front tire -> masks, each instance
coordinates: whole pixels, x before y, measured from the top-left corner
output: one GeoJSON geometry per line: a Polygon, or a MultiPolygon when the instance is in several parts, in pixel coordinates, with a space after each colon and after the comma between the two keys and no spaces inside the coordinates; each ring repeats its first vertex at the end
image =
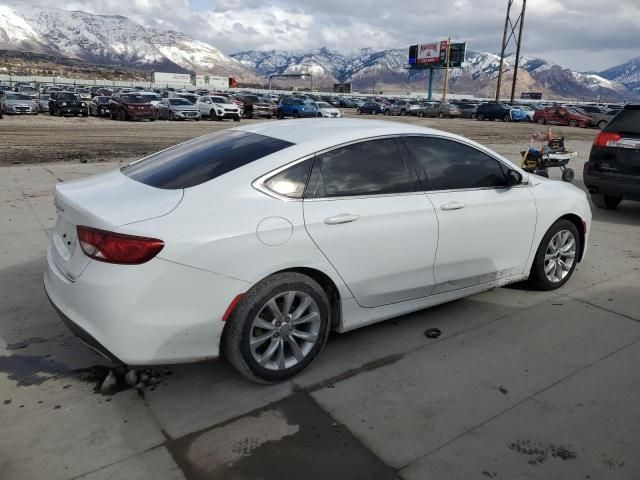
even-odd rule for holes
{"type": "Polygon", "coordinates": [[[540,125],[545,125],[546,123],[546,122],[545,118],[541,117],[537,120],[537,123],[540,125]]]}
{"type": "Polygon", "coordinates": [[[591,193],[590,196],[593,203],[596,207],[604,209],[609,209],[611,210],[616,209],[622,200],[622,197],[616,197],[599,193],[591,193]]]}
{"type": "Polygon", "coordinates": [[[484,118],[484,114],[480,113],[481,114],[478,114],[476,118],[477,118],[478,121],[484,121],[485,117],[484,118]]]}
{"type": "Polygon", "coordinates": [[[570,127],[574,127],[574,128],[578,126],[578,122],[576,120],[572,119],[573,120],[570,120],[568,124],[570,127]]]}
{"type": "Polygon", "coordinates": [[[533,263],[529,280],[532,285],[539,289],[548,291],[558,289],[568,281],[574,271],[581,248],[581,241],[579,233],[575,225],[568,220],[560,219],[552,225],[543,238],[539,246],[533,263]]]}
{"type": "Polygon", "coordinates": [[[272,383],[289,379],[303,370],[319,355],[325,345],[330,328],[330,304],[327,295],[319,284],[306,275],[293,272],[284,272],[270,276],[253,287],[244,295],[229,319],[225,332],[222,345],[223,352],[228,361],[245,376],[254,381],[262,383],[272,383]]]}

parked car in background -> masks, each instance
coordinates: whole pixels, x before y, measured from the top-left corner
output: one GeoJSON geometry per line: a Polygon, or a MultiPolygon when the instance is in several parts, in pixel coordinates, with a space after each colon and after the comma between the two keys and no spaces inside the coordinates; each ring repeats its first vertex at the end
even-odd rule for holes
{"type": "Polygon", "coordinates": [[[68,115],[80,115],[84,117],[88,117],[88,104],[82,100],[80,96],[74,92],[64,91],[55,91],[50,93],[49,102],[49,114],[61,116],[68,115]]]}
{"type": "Polygon", "coordinates": [[[315,106],[318,112],[318,117],[329,118],[343,118],[343,113],[339,109],[326,102],[320,101],[315,102],[308,102],[315,106]]]}
{"type": "Polygon", "coordinates": [[[242,109],[244,117],[249,119],[255,117],[272,118],[274,114],[270,102],[261,101],[258,95],[251,94],[239,94],[234,97],[236,101],[242,109]]]}
{"type": "Polygon", "coordinates": [[[518,109],[523,111],[526,117],[526,121],[531,122],[533,122],[533,118],[535,113],[535,110],[531,107],[527,105],[515,105],[511,108],[516,109],[518,109]]]}
{"type": "Polygon", "coordinates": [[[231,119],[239,122],[242,114],[239,106],[223,96],[212,96],[201,96],[195,104],[203,118],[208,118],[211,120],[216,120],[231,119]]]}
{"type": "Polygon", "coordinates": [[[186,100],[193,105],[196,103],[199,97],[198,95],[191,93],[180,92],[178,93],[171,93],[167,96],[170,98],[181,98],[186,100]]]}
{"type": "Polygon", "coordinates": [[[340,104],[339,106],[343,108],[357,108],[358,104],[356,99],[347,97],[342,97],[340,100],[340,104]]]}
{"type": "Polygon", "coordinates": [[[18,115],[27,114],[38,115],[38,106],[31,96],[20,93],[6,91],[0,98],[0,108],[4,114],[18,115]]]}
{"type": "Polygon", "coordinates": [[[376,102],[370,101],[364,103],[357,108],[357,114],[371,114],[375,115],[380,114],[385,114],[388,108],[383,104],[376,102]]]}
{"type": "Polygon", "coordinates": [[[547,124],[552,125],[556,125],[587,128],[591,123],[591,117],[588,116],[579,112],[574,109],[565,107],[549,107],[542,110],[536,111],[534,115],[534,122],[543,125],[547,124]]]}
{"type": "Polygon", "coordinates": [[[301,118],[317,117],[319,112],[316,107],[310,103],[298,98],[285,97],[278,106],[277,113],[277,117],[281,119],[286,117],[301,118]]]}
{"type": "Polygon", "coordinates": [[[595,113],[591,115],[591,121],[590,126],[596,127],[600,129],[604,129],[611,119],[621,111],[619,110],[605,110],[601,113],[595,113]]]}
{"type": "Polygon", "coordinates": [[[526,279],[543,290],[555,290],[567,284],[588,246],[591,212],[585,194],[571,185],[528,174],[498,154],[470,140],[444,132],[393,122],[312,119],[302,122],[265,122],[217,132],[182,143],[110,172],[55,185],[55,200],[58,218],[51,235],[44,277],[45,292],[71,330],[95,349],[125,365],[164,364],[222,357],[248,378],[262,383],[284,381],[301,372],[321,353],[332,329],[343,332],[526,279]]]}
{"type": "Polygon", "coordinates": [[[32,98],[33,99],[37,99],[38,97],[38,90],[34,87],[30,85],[20,85],[16,90],[16,92],[26,95],[32,98]]]}
{"type": "Polygon", "coordinates": [[[417,101],[397,100],[388,107],[385,112],[388,115],[396,115],[405,116],[409,114],[412,108],[417,112],[420,106],[419,106],[417,101]]]}
{"type": "Polygon", "coordinates": [[[89,104],[89,115],[99,117],[105,116],[110,117],[110,108],[109,101],[110,97],[104,96],[94,96],[89,104]]]}
{"type": "Polygon", "coordinates": [[[157,108],[157,118],[162,119],[166,119],[174,121],[177,120],[192,120],[199,121],[201,117],[198,107],[187,100],[183,98],[174,97],[172,98],[162,99],[157,108]]]}
{"type": "Polygon", "coordinates": [[[596,137],[592,146],[588,162],[585,163],[583,173],[584,183],[588,190],[594,204],[599,208],[614,209],[624,200],[640,201],[640,104],[628,104],[614,116],[596,137]]]}
{"type": "Polygon", "coordinates": [[[33,100],[36,104],[38,108],[38,112],[41,113],[47,113],[49,110],[49,101],[50,95],[46,93],[39,93],[36,99],[33,100]]]}
{"type": "Polygon", "coordinates": [[[483,103],[478,106],[476,112],[476,118],[478,121],[491,120],[501,120],[509,123],[512,119],[511,112],[511,106],[502,103],[488,102],[487,103],[483,103]]]}
{"type": "Polygon", "coordinates": [[[80,96],[82,100],[88,103],[91,99],[92,97],[92,93],[91,89],[86,87],[81,87],[83,88],[76,88],[75,91],[80,96]]]}
{"type": "Polygon", "coordinates": [[[460,112],[460,117],[467,119],[476,119],[476,113],[478,105],[472,103],[466,102],[462,102],[456,104],[460,112]]]}
{"type": "Polygon", "coordinates": [[[601,106],[595,105],[583,104],[579,104],[581,105],[576,105],[575,107],[579,108],[579,109],[589,115],[600,114],[604,113],[610,109],[601,106]]]}
{"type": "Polygon", "coordinates": [[[141,91],[140,94],[143,95],[144,99],[148,101],[150,103],[157,109],[158,105],[162,99],[161,95],[157,93],[150,91],[141,91]]]}
{"type": "Polygon", "coordinates": [[[156,109],[148,100],[145,96],[137,92],[132,91],[124,93],[118,92],[111,96],[109,101],[110,115],[111,119],[116,120],[141,120],[146,119],[153,121],[157,118],[156,113],[156,109]]]}
{"type": "Polygon", "coordinates": [[[436,102],[426,103],[420,105],[418,110],[409,113],[420,117],[435,118],[458,118],[462,115],[460,109],[455,104],[436,102]]]}

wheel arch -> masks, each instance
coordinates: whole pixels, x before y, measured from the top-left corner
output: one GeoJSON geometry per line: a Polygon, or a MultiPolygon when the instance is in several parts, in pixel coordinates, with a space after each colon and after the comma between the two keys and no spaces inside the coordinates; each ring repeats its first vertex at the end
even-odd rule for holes
{"type": "Polygon", "coordinates": [[[325,292],[330,301],[331,313],[331,328],[335,329],[339,327],[342,321],[341,316],[341,298],[339,290],[337,286],[330,276],[323,272],[317,269],[308,267],[297,267],[293,268],[288,268],[274,273],[293,272],[305,275],[311,278],[319,284],[325,292]]]}
{"type": "Polygon", "coordinates": [[[584,222],[578,215],[574,214],[566,214],[561,217],[557,220],[567,220],[574,224],[579,233],[580,239],[580,249],[577,260],[579,262],[582,260],[585,249],[585,241],[586,237],[585,226],[584,222]]]}

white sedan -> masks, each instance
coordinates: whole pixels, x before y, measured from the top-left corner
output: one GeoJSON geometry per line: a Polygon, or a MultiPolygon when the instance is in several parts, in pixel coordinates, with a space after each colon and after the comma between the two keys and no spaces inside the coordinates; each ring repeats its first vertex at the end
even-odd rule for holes
{"type": "Polygon", "coordinates": [[[342,112],[337,108],[324,101],[319,101],[317,102],[311,102],[317,109],[319,113],[318,117],[329,118],[342,118],[343,116],[342,112]]]}
{"type": "Polygon", "coordinates": [[[321,351],[331,329],[342,332],[528,278],[536,288],[552,290],[564,285],[585,253],[592,214],[584,192],[569,184],[528,174],[493,151],[464,138],[436,130],[392,122],[343,119],[334,122],[312,119],[248,125],[200,137],[144,158],[115,171],[57,185],[54,193],[58,217],[48,252],[48,268],[44,277],[46,292],[68,326],[90,346],[110,358],[132,365],[187,362],[224,355],[245,376],[264,383],[285,380],[306,368],[321,351]]]}

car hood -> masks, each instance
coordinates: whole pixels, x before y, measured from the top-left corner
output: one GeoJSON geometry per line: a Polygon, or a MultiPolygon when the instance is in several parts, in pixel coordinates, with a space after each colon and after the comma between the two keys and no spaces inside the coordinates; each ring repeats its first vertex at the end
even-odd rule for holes
{"type": "Polygon", "coordinates": [[[233,103],[213,103],[213,105],[217,108],[233,108],[238,109],[239,107],[237,104],[233,103]]]}
{"type": "Polygon", "coordinates": [[[339,109],[338,109],[334,107],[327,107],[323,108],[319,108],[320,111],[324,113],[340,113],[339,109]]]}

